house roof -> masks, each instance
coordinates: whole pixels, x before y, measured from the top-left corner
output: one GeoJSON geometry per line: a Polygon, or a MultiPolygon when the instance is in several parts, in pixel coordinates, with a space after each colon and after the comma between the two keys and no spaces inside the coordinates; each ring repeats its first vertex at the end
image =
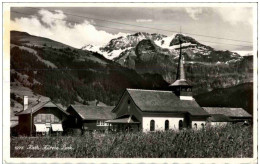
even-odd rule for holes
{"type": "Polygon", "coordinates": [[[233,120],[226,116],[222,114],[212,114],[211,117],[208,118],[208,121],[215,122],[232,122],[233,120]]]}
{"type": "Polygon", "coordinates": [[[131,89],[127,89],[127,91],[130,95],[134,102],[139,108],[141,111],[146,112],[174,112],[189,113],[194,116],[209,116],[209,114],[199,106],[195,100],[180,100],[180,98],[175,95],[172,91],[167,91],[151,90],[131,89]]]}
{"type": "Polygon", "coordinates": [[[208,112],[208,113],[212,115],[213,114],[220,114],[224,115],[228,117],[252,117],[252,115],[251,115],[242,108],[236,108],[220,107],[203,107],[204,110],[208,112]]]}
{"type": "Polygon", "coordinates": [[[83,120],[109,120],[114,118],[115,114],[111,112],[114,107],[115,106],[99,106],[81,105],[70,105],[79,115],[83,120]]]}
{"type": "Polygon", "coordinates": [[[118,118],[111,120],[106,121],[106,123],[124,123],[131,124],[140,123],[134,116],[130,115],[125,115],[123,116],[122,116],[118,118]]]}
{"type": "Polygon", "coordinates": [[[17,117],[19,115],[28,114],[32,113],[30,112],[34,113],[44,107],[53,108],[57,108],[61,110],[61,111],[67,115],[69,115],[69,113],[68,113],[62,109],[57,105],[49,100],[50,101],[39,102],[36,104],[29,105],[27,109],[22,111],[18,113],[16,113],[17,117]]]}

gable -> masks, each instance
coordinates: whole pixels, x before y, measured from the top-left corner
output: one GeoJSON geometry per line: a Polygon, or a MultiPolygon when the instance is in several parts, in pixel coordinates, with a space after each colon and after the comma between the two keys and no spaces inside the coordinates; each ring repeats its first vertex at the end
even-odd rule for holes
{"type": "Polygon", "coordinates": [[[116,118],[122,117],[120,116],[130,115],[134,115],[139,121],[142,120],[142,116],[143,114],[141,110],[140,110],[131,97],[128,92],[125,91],[116,107],[113,110],[114,114],[115,112],[116,118]]]}
{"type": "Polygon", "coordinates": [[[57,105],[50,101],[45,101],[47,102],[40,102],[32,106],[29,106],[28,109],[27,109],[16,114],[17,115],[19,116],[20,115],[28,114],[37,112],[37,111],[42,109],[45,108],[56,108],[60,111],[67,115],[69,115],[69,113],[68,113],[62,109],[57,105]]]}

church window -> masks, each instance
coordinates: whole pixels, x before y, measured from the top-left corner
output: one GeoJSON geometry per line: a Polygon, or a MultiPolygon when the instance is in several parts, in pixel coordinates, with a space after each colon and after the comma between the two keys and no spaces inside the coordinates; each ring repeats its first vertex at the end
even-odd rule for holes
{"type": "Polygon", "coordinates": [[[165,123],[165,130],[169,130],[169,120],[166,120],[165,123]]]}
{"type": "Polygon", "coordinates": [[[156,121],[152,120],[150,122],[150,131],[154,131],[155,129],[155,122],[156,121]]]}
{"type": "Polygon", "coordinates": [[[203,130],[205,126],[204,123],[201,123],[202,128],[203,130]]]}
{"type": "Polygon", "coordinates": [[[197,128],[197,124],[195,122],[194,127],[196,130],[197,128]]]}
{"type": "Polygon", "coordinates": [[[180,131],[183,127],[183,121],[181,119],[179,122],[179,129],[180,131]]]}

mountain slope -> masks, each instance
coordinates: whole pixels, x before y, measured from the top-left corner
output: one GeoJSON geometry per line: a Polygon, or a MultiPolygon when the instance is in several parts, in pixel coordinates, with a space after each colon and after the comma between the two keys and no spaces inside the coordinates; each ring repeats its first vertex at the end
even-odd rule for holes
{"type": "Polygon", "coordinates": [[[233,87],[222,89],[217,89],[210,92],[198,95],[194,97],[199,104],[204,107],[239,107],[243,108],[249,113],[253,115],[253,83],[244,83],[246,84],[241,84],[233,87]]]}
{"type": "Polygon", "coordinates": [[[24,87],[30,88],[34,93],[49,97],[54,101],[66,105],[76,103],[74,102],[92,101],[96,99],[109,105],[115,105],[125,88],[142,88],[153,89],[165,87],[169,84],[162,79],[164,78],[157,78],[161,76],[153,74],[147,75],[141,75],[132,70],[121,66],[117,63],[107,59],[97,53],[66,46],[60,43],[44,38],[33,36],[23,32],[11,31],[11,91],[16,82],[20,82],[24,87]]]}

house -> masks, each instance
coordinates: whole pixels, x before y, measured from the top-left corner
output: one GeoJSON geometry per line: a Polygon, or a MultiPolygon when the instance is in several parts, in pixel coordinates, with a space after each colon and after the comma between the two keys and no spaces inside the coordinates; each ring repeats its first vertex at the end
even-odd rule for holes
{"type": "Polygon", "coordinates": [[[183,58],[181,54],[181,47],[180,50],[180,54],[176,80],[174,83],[170,85],[167,91],[159,90],[128,89],[126,89],[115,108],[111,111],[116,114],[114,119],[105,122],[112,124],[117,130],[122,131],[128,130],[135,131],[141,130],[144,132],[151,131],[166,130],[171,129],[176,130],[184,128],[190,128],[197,129],[204,128],[207,119],[210,115],[204,110],[198,104],[192,96],[192,87],[185,77],[183,62],[183,58]]]}
{"type": "Polygon", "coordinates": [[[110,128],[110,124],[105,122],[106,121],[114,118],[114,114],[111,112],[114,107],[112,106],[106,106],[86,105],[70,105],[67,109],[67,111],[70,115],[69,120],[71,129],[72,128],[76,128],[78,129],[91,131],[95,130],[104,131],[109,129],[110,128]]]}
{"type": "Polygon", "coordinates": [[[57,105],[51,101],[37,102],[36,104],[32,104],[28,105],[28,96],[24,96],[24,106],[23,110],[15,114],[18,116],[18,134],[23,135],[38,134],[36,133],[47,134],[54,132],[62,132],[63,130],[63,122],[67,119],[68,113],[62,109],[57,105]]]}
{"type": "Polygon", "coordinates": [[[203,107],[203,109],[209,113],[211,115],[223,115],[229,118],[231,122],[235,123],[236,122],[247,122],[247,123],[251,121],[252,119],[252,115],[251,115],[246,111],[242,108],[238,108],[224,107],[203,107]]]}

